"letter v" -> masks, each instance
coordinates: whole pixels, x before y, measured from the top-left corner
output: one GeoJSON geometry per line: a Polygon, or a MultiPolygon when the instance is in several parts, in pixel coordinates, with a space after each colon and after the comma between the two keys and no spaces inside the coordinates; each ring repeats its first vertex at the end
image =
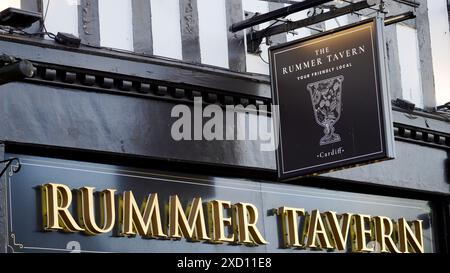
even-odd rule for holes
{"type": "Polygon", "coordinates": [[[346,248],[347,240],[352,214],[346,213],[341,215],[342,221],[342,226],[340,225],[337,217],[336,212],[330,211],[328,211],[324,213],[326,216],[326,220],[330,229],[332,233],[333,240],[336,248],[339,250],[345,250],[346,248]]]}

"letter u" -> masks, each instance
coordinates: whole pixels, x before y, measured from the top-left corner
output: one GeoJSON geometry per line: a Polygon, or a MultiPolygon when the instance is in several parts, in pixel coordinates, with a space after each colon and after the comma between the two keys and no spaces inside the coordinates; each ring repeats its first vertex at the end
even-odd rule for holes
{"type": "Polygon", "coordinates": [[[115,206],[114,193],[116,190],[109,189],[105,190],[100,193],[100,215],[102,227],[98,226],[95,219],[94,200],[94,187],[84,187],[79,189],[81,202],[81,206],[79,214],[80,221],[84,227],[86,233],[90,235],[94,235],[108,232],[112,230],[114,226],[115,220],[115,206]]]}

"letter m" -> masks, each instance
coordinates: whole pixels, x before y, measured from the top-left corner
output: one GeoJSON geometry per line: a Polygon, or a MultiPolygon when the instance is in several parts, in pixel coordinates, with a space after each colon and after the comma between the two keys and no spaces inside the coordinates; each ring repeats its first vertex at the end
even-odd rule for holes
{"type": "Polygon", "coordinates": [[[170,197],[169,204],[169,236],[173,238],[181,238],[182,236],[187,239],[195,241],[202,240],[211,240],[207,235],[206,227],[201,198],[194,198],[192,202],[188,207],[187,211],[188,217],[186,217],[178,197],[179,196],[175,195],[170,197]]]}
{"type": "Polygon", "coordinates": [[[150,194],[144,201],[140,210],[131,191],[125,191],[123,195],[122,223],[121,234],[131,236],[138,234],[146,238],[161,237],[168,237],[163,232],[159,207],[158,197],[157,193],[150,194]]]}

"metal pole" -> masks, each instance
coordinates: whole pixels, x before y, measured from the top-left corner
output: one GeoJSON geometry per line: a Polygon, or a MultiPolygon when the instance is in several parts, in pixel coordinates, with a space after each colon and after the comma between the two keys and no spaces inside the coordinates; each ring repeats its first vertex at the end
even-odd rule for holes
{"type": "Polygon", "coordinates": [[[386,26],[397,23],[407,20],[412,19],[416,17],[414,13],[410,11],[410,12],[403,13],[398,15],[386,17],[384,21],[385,25],[386,26]]]}
{"type": "Polygon", "coordinates": [[[230,32],[236,32],[243,29],[247,28],[266,22],[282,17],[286,16],[290,14],[304,10],[332,1],[333,0],[305,0],[305,1],[272,11],[264,14],[258,15],[243,21],[233,24],[230,28],[230,32]]]}
{"type": "Polygon", "coordinates": [[[263,1],[275,3],[293,4],[297,4],[298,2],[299,1],[283,0],[261,0],[263,1]]]}
{"type": "Polygon", "coordinates": [[[394,0],[394,1],[402,4],[407,5],[411,7],[418,8],[420,5],[421,4],[414,1],[406,0],[394,0]]]}
{"type": "Polygon", "coordinates": [[[288,22],[284,24],[274,26],[269,28],[254,32],[249,33],[248,36],[252,41],[256,40],[257,41],[263,38],[278,34],[287,32],[296,29],[308,26],[334,18],[343,15],[353,12],[368,8],[377,4],[377,1],[369,0],[363,1],[348,5],[344,7],[340,8],[318,15],[297,21],[292,22],[288,22]]]}

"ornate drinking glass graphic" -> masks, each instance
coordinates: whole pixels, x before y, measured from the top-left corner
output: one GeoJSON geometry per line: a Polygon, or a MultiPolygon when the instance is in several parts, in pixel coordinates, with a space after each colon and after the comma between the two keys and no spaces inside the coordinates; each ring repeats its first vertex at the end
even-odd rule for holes
{"type": "Polygon", "coordinates": [[[342,108],[342,83],[344,79],[343,75],[323,80],[308,84],[307,87],[311,97],[316,123],[325,128],[324,129],[324,136],[320,139],[319,143],[321,146],[333,143],[340,142],[341,138],[339,134],[335,133],[334,125],[337,123],[340,117],[342,108]]]}

